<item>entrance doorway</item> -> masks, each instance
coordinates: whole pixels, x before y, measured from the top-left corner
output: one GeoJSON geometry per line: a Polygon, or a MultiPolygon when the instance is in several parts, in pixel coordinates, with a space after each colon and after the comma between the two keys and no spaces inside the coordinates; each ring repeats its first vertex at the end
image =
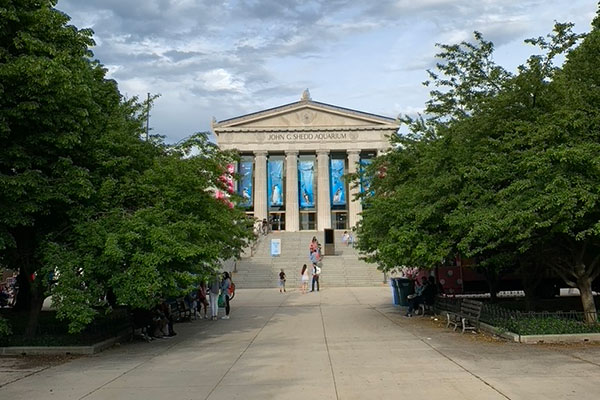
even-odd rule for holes
{"type": "Polygon", "coordinates": [[[315,230],[316,228],[316,212],[312,211],[300,211],[300,230],[315,230]]]}
{"type": "Polygon", "coordinates": [[[271,231],[284,231],[285,229],[285,212],[270,212],[269,215],[269,223],[271,231]]]}
{"type": "Polygon", "coordinates": [[[337,230],[344,230],[348,229],[348,223],[347,212],[345,211],[342,211],[338,212],[333,212],[332,215],[332,226],[337,230]]]}

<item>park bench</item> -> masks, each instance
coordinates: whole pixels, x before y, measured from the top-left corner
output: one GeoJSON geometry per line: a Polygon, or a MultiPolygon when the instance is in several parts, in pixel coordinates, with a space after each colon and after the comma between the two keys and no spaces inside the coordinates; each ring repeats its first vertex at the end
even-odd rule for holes
{"type": "Polygon", "coordinates": [[[449,311],[446,313],[447,317],[447,327],[454,324],[454,329],[455,331],[459,324],[462,325],[462,334],[467,330],[479,330],[479,321],[483,304],[482,302],[468,299],[463,299],[461,303],[460,310],[459,312],[453,312],[449,311]]]}
{"type": "Polygon", "coordinates": [[[173,315],[173,319],[178,322],[190,320],[192,316],[192,310],[186,301],[182,298],[177,298],[175,302],[171,306],[171,311],[173,315]]]}

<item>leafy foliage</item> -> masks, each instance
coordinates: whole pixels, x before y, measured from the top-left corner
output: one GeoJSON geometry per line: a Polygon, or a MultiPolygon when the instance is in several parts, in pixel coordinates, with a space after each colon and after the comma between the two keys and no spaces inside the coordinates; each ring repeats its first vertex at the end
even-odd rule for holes
{"type": "Polygon", "coordinates": [[[527,41],[541,48],[542,54],[534,54],[513,75],[493,63],[493,45],[476,32],[473,43],[464,42],[458,45],[442,45],[436,72],[429,72],[431,81],[425,83],[435,87],[426,108],[427,118],[403,118],[411,133],[394,139],[394,150],[377,159],[371,166],[373,196],[364,199],[366,206],[358,230],[360,250],[372,261],[377,262],[387,271],[404,265],[432,268],[457,254],[477,259],[479,267],[496,277],[504,270],[544,263],[558,273],[571,285],[579,288],[587,315],[595,315],[590,282],[600,274],[600,239],[599,230],[600,205],[599,168],[600,162],[598,106],[600,77],[597,67],[600,41],[599,18],[595,18],[593,31],[577,46],[583,36],[571,32],[572,25],[557,23],[551,35],[527,41]],[[555,65],[555,59],[564,55],[568,59],[562,68],[555,65]],[[375,174],[383,168],[386,174],[375,174]]]}
{"type": "Polygon", "coordinates": [[[122,97],[114,81],[106,79],[103,66],[91,58],[92,32],[68,25],[69,17],[55,9],[53,0],[7,0],[0,9],[0,182],[0,264],[19,271],[18,308],[31,310],[26,335],[34,336],[40,308],[45,295],[51,293],[60,318],[68,320],[71,332],[81,331],[101,313],[118,304],[150,308],[163,296],[168,296],[186,289],[201,275],[211,273],[223,259],[236,256],[252,236],[244,213],[215,199],[212,190],[224,187],[221,178],[227,164],[235,160],[232,154],[221,152],[200,133],[178,146],[166,146],[156,137],[142,141],[144,110],[151,105],[122,97]]]}
{"type": "Polygon", "coordinates": [[[554,317],[524,317],[522,318],[498,322],[498,326],[516,334],[523,335],[539,335],[562,334],[600,333],[600,324],[587,324],[579,321],[554,317]]]}

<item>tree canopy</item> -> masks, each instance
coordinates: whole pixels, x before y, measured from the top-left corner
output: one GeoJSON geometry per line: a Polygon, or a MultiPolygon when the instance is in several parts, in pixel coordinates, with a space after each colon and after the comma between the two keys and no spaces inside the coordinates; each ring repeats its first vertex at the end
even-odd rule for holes
{"type": "Polygon", "coordinates": [[[543,263],[581,291],[583,307],[591,320],[596,318],[590,283],[600,274],[599,252],[600,172],[598,102],[600,76],[596,67],[600,50],[600,19],[596,17],[591,33],[584,35],[573,34],[571,24],[557,23],[551,35],[526,41],[541,49],[541,54],[534,54],[512,74],[493,62],[493,45],[476,32],[473,41],[454,45],[441,45],[440,62],[427,83],[435,87],[426,106],[426,117],[402,119],[412,132],[394,139],[395,148],[372,164],[373,171],[385,167],[385,176],[376,176],[371,186],[375,195],[364,199],[366,206],[358,230],[360,250],[384,269],[392,269],[402,265],[434,268],[457,254],[476,258],[480,267],[496,273],[508,268],[543,263]],[[556,60],[563,56],[567,59],[561,67],[556,60]]]}
{"type": "Polygon", "coordinates": [[[17,306],[30,312],[29,336],[34,334],[38,314],[45,296],[52,293],[60,316],[68,320],[72,331],[82,330],[97,313],[119,304],[150,308],[163,296],[172,295],[189,288],[195,279],[218,268],[219,261],[237,255],[251,237],[250,223],[241,210],[229,207],[213,195],[213,189],[225,189],[221,178],[228,163],[235,161],[235,155],[219,151],[203,134],[194,135],[178,146],[166,146],[157,135],[146,141],[142,140],[145,104],[122,97],[115,81],[106,78],[106,70],[91,54],[92,32],[69,25],[69,17],[54,8],[56,0],[7,0],[0,8],[0,188],[0,264],[19,272],[19,294],[17,306]]]}

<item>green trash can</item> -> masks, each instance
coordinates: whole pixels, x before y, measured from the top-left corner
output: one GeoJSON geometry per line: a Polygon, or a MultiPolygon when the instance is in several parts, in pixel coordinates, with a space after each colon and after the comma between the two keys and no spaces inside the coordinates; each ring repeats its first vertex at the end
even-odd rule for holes
{"type": "Polygon", "coordinates": [[[409,305],[408,296],[409,295],[414,293],[414,289],[413,280],[406,278],[395,278],[395,279],[399,294],[399,305],[407,307],[409,305]]]}

